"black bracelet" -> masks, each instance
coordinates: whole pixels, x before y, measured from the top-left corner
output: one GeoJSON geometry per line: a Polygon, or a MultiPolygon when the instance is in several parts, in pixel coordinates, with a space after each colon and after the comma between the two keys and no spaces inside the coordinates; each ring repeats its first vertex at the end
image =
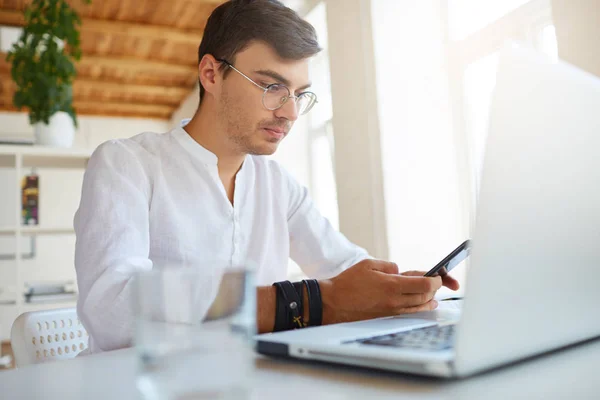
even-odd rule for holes
{"type": "Polygon", "coordinates": [[[317,280],[313,279],[307,280],[302,280],[306,287],[308,296],[309,318],[309,326],[320,326],[322,323],[322,301],[319,284],[317,280]]]}
{"type": "Polygon", "coordinates": [[[273,331],[276,332],[288,330],[290,325],[287,310],[285,305],[285,301],[281,297],[279,288],[275,284],[272,286],[276,286],[276,298],[275,319],[273,331]]]}
{"type": "MultiPolygon", "coordinates": [[[[284,304],[287,314],[286,323],[287,321],[287,329],[301,328],[303,327],[302,320],[302,316],[299,309],[301,302],[300,297],[299,297],[293,284],[288,281],[283,281],[274,283],[278,290],[278,296],[281,296],[279,302],[284,304]]],[[[278,313],[276,317],[276,325],[279,325],[277,319],[281,318],[278,313]]]]}
{"type": "Polygon", "coordinates": [[[299,327],[297,323],[297,327],[302,328],[306,327],[307,325],[304,320],[304,311],[303,290],[303,286],[304,288],[303,282],[294,282],[293,285],[295,289],[298,296],[299,302],[299,316],[300,318],[299,323],[300,321],[299,327]]]}

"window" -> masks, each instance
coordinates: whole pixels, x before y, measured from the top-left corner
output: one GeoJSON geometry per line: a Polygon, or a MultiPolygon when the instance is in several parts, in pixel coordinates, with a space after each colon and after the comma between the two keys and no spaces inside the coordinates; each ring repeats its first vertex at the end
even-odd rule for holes
{"type": "Polygon", "coordinates": [[[498,51],[477,60],[470,64],[465,68],[463,81],[464,101],[465,129],[469,137],[470,146],[469,155],[474,164],[474,169],[472,173],[475,182],[474,183],[477,189],[479,188],[481,169],[483,159],[489,115],[489,108],[496,81],[496,72],[498,60],[498,51]]]}
{"type": "Polygon", "coordinates": [[[383,176],[389,255],[390,260],[398,264],[400,270],[428,270],[464,240],[462,219],[458,194],[458,181],[449,97],[448,73],[445,48],[444,11],[441,1],[421,0],[372,0],[372,19],[383,176]]]}
{"type": "Polygon", "coordinates": [[[319,210],[329,221],[335,229],[339,229],[339,221],[336,185],[333,163],[333,140],[332,127],[329,121],[325,126],[325,132],[316,131],[311,142],[311,147],[312,165],[311,163],[312,175],[313,199],[319,210]]]}
{"type": "MultiPolygon", "coordinates": [[[[316,206],[324,217],[328,219],[334,229],[339,229],[339,222],[334,164],[334,147],[332,125],[332,102],[329,63],[329,55],[327,49],[327,29],[326,8],[324,3],[320,2],[305,17],[315,28],[322,51],[311,60],[309,73],[312,83],[311,91],[317,94],[318,102],[308,114],[302,118],[301,126],[294,128],[296,132],[302,131],[306,145],[307,177],[307,185],[311,196],[316,206]]],[[[306,277],[295,263],[290,262],[288,273],[288,280],[298,280],[306,277]]]]}
{"type": "MultiPolygon", "coordinates": [[[[489,112],[493,91],[495,87],[499,50],[506,40],[512,40],[522,45],[538,49],[556,60],[558,55],[555,31],[552,21],[550,0],[448,0],[449,49],[448,57],[452,72],[449,79],[460,84],[454,85],[451,94],[453,104],[458,105],[453,109],[454,127],[462,138],[469,160],[467,169],[458,172],[467,179],[462,181],[471,183],[462,187],[463,199],[469,199],[469,222],[473,221],[475,215],[488,126],[489,112]]],[[[464,284],[465,269],[459,277],[464,284]]],[[[468,235],[472,234],[469,226],[468,235]]]]}
{"type": "Polygon", "coordinates": [[[514,40],[521,44],[540,50],[555,60],[558,58],[555,30],[552,24],[550,4],[549,0],[508,0],[500,2],[493,0],[448,0],[449,25],[451,42],[449,60],[457,64],[456,69],[463,84],[458,86],[463,93],[451,93],[463,99],[462,103],[456,111],[458,119],[463,121],[463,128],[469,148],[468,152],[471,163],[471,196],[474,200],[472,206],[475,207],[478,192],[487,133],[487,127],[492,95],[495,86],[498,57],[498,50],[505,40],[514,40]]]}
{"type": "Polygon", "coordinates": [[[481,29],[528,2],[530,0],[448,0],[449,35],[451,40],[462,40],[481,29]]]}
{"type": "Polygon", "coordinates": [[[311,60],[310,73],[312,84],[312,90],[318,95],[318,102],[315,106],[307,115],[310,145],[309,151],[311,174],[311,186],[313,199],[318,209],[330,222],[335,229],[339,229],[339,223],[334,164],[334,148],[333,129],[331,121],[333,115],[329,61],[326,11],[325,2],[320,2],[305,18],[314,26],[321,46],[323,50],[311,60]]]}
{"type": "Polygon", "coordinates": [[[556,30],[554,25],[546,25],[541,31],[540,46],[540,50],[547,54],[555,60],[559,59],[558,58],[558,51],[556,34],[556,30]]]}
{"type": "MultiPolygon", "coordinates": [[[[475,202],[472,196],[476,189],[487,131],[490,100],[494,88],[498,53],[506,39],[513,39],[555,55],[556,47],[549,4],[549,0],[449,0],[445,1],[426,0],[371,0],[383,171],[390,258],[402,269],[428,269],[470,235],[470,218],[475,202]],[[467,153],[470,162],[461,162],[467,153]],[[463,207],[465,201],[473,203],[463,207]]],[[[465,268],[455,273],[460,281],[464,279],[465,268]]]]}

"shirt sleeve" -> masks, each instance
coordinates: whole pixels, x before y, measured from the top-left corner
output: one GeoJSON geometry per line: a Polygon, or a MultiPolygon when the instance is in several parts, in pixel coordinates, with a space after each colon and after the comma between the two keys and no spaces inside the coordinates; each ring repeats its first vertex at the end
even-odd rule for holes
{"type": "Polygon", "coordinates": [[[92,351],[116,349],[131,346],[133,333],[132,296],[132,277],[138,271],[152,269],[152,263],[149,258],[149,218],[150,180],[141,163],[136,142],[111,141],[103,144],[95,151],[90,159],[84,176],[80,206],[75,215],[74,225],[76,237],[75,264],[79,289],[78,314],[94,344],[92,351]]]}
{"type": "Polygon", "coordinates": [[[290,239],[290,256],[310,278],[326,279],[337,275],[346,269],[365,259],[372,258],[366,250],[352,243],[341,233],[332,227],[330,223],[318,210],[310,197],[306,188],[302,186],[282,168],[284,177],[287,181],[289,197],[288,220],[290,239]]]}

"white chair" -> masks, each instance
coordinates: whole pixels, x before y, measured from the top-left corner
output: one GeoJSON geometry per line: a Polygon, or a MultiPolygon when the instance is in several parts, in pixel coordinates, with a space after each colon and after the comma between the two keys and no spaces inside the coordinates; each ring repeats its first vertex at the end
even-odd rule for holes
{"type": "Polygon", "coordinates": [[[79,320],[75,308],[56,309],[23,313],[14,321],[11,331],[11,343],[17,367],[33,364],[48,362],[73,358],[79,353],[87,348],[88,342],[88,334],[79,320]]]}

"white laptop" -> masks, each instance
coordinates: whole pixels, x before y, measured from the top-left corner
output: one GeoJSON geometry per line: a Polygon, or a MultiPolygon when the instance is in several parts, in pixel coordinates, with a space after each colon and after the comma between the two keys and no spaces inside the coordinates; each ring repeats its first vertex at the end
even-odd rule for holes
{"type": "Polygon", "coordinates": [[[466,289],[461,311],[444,308],[430,312],[268,334],[258,336],[257,349],[262,354],[314,360],[442,377],[462,377],[527,358],[600,336],[598,272],[600,268],[600,79],[565,63],[555,63],[531,51],[509,46],[501,52],[486,149],[466,289]]]}

